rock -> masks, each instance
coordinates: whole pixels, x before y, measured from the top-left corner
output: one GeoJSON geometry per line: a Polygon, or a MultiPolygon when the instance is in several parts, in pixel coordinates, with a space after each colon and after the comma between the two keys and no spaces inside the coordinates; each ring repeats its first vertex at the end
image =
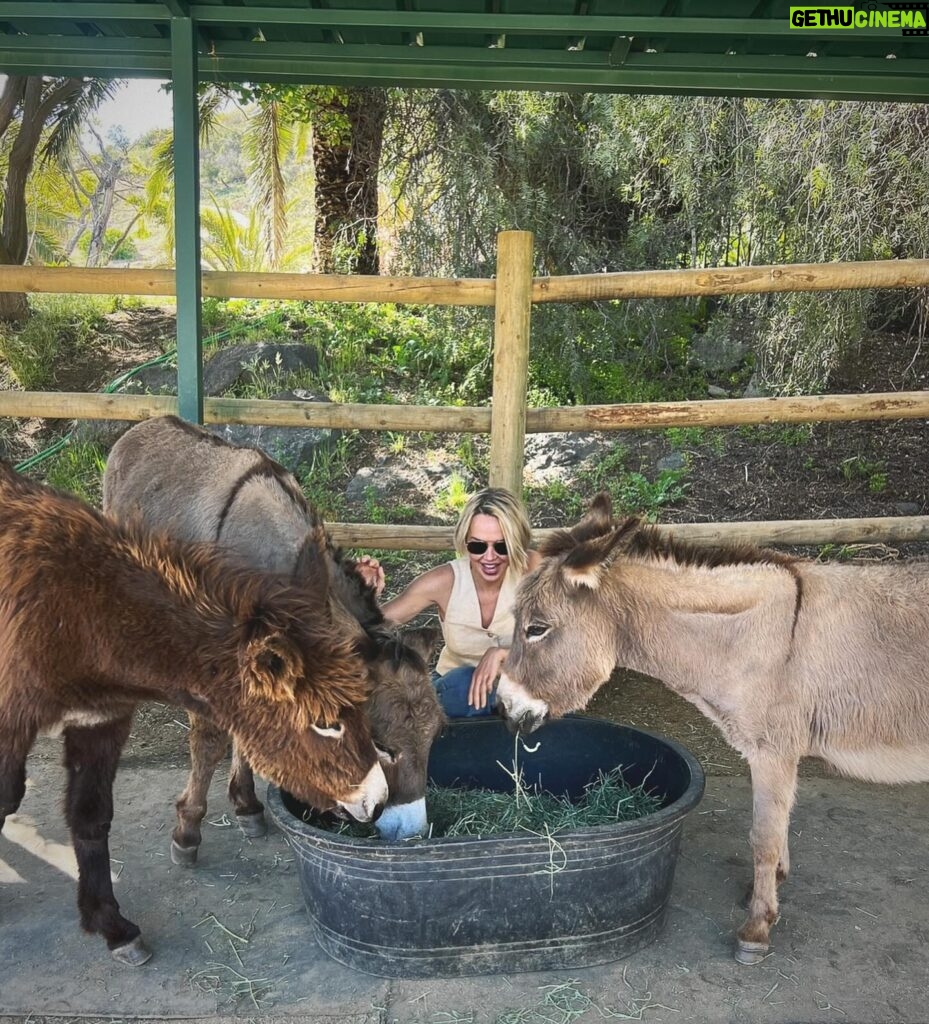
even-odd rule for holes
{"type": "Polygon", "coordinates": [[[742,394],[742,398],[753,398],[766,397],[769,393],[757,375],[753,374],[742,394]]]}
{"type": "MultiPolygon", "coordinates": [[[[236,424],[214,424],[207,426],[208,430],[234,444],[255,446],[260,448],[290,471],[295,472],[302,466],[311,467],[317,453],[331,450],[342,433],[336,428],[284,427],[236,424]]],[[[330,402],[328,396],[303,389],[284,391],[272,396],[272,400],[285,401],[330,402]]]]}
{"type": "MultiPolygon", "coordinates": [[[[203,393],[207,396],[220,396],[238,383],[255,379],[254,367],[262,362],[284,374],[307,369],[316,372],[320,363],[316,348],[301,344],[260,343],[253,345],[239,345],[219,350],[203,367],[203,393]]],[[[286,457],[278,460],[289,468],[295,468],[285,459],[302,458],[321,445],[331,445],[338,435],[330,431],[315,431],[304,428],[268,428],[230,427],[230,435],[241,431],[258,430],[275,442],[286,457]],[[291,435],[287,441],[287,433],[297,429],[302,430],[305,436],[300,440],[291,435]],[[280,437],[268,431],[285,431],[280,437]],[[316,434],[316,440],[309,439],[308,434],[316,434]]],[[[131,394],[177,395],[177,371],[174,365],[157,364],[139,369],[119,387],[118,393],[131,394]]],[[[113,420],[77,420],[72,427],[74,440],[99,444],[107,451],[131,425],[133,421],[113,420]]],[[[329,401],[326,396],[312,396],[309,391],[285,392],[289,400],[329,401]]],[[[235,443],[259,444],[254,439],[235,443]]]]}
{"type": "Polygon", "coordinates": [[[922,514],[922,508],[920,504],[913,502],[899,502],[894,504],[894,508],[897,513],[902,516],[915,516],[922,514]]]}
{"type": "Polygon", "coordinates": [[[447,488],[455,475],[462,480],[468,490],[477,489],[477,483],[472,474],[460,463],[443,460],[412,466],[386,459],[379,461],[378,466],[361,467],[349,483],[345,492],[346,498],[352,501],[363,501],[369,494],[378,500],[415,500],[422,503],[429,503],[437,492],[447,488]]]}
{"type": "Polygon", "coordinates": [[[686,456],[680,452],[674,451],[659,459],[656,464],[656,468],[659,473],[667,471],[674,471],[686,468],[687,464],[686,456]]]}
{"type": "Polygon", "coordinates": [[[119,387],[119,393],[132,394],[177,395],[177,371],[176,366],[159,364],[154,366],[143,367],[134,372],[132,376],[119,387]]]}
{"type": "Polygon", "coordinates": [[[318,371],[319,357],[317,350],[310,346],[298,343],[288,344],[261,343],[253,345],[238,345],[218,350],[205,364],[203,371],[204,393],[211,396],[224,394],[241,382],[246,383],[255,379],[255,367],[265,363],[269,370],[282,375],[303,370],[318,371]]]}
{"type": "Polygon", "coordinates": [[[730,397],[729,392],[725,389],[716,385],[708,385],[707,390],[708,395],[712,398],[721,399],[730,397]]]}
{"type": "Polygon", "coordinates": [[[547,483],[556,480],[567,481],[575,476],[584,462],[612,447],[611,443],[602,439],[599,435],[585,432],[545,433],[527,435],[525,446],[525,472],[534,482],[547,483]]]}
{"type": "Polygon", "coordinates": [[[690,363],[712,374],[725,373],[739,367],[751,351],[751,346],[746,336],[747,332],[740,329],[738,323],[727,318],[716,318],[710,324],[705,334],[692,336],[690,347],[690,363]]]}

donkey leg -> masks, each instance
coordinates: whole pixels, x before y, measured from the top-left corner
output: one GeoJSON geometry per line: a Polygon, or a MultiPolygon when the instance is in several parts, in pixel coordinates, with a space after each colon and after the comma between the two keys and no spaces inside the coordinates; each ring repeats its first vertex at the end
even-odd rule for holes
{"type": "Polygon", "coordinates": [[[7,816],[16,812],[20,805],[25,792],[27,754],[35,738],[35,731],[25,736],[17,734],[10,728],[4,727],[0,719],[0,831],[2,831],[7,816]]]}
{"type": "Polygon", "coordinates": [[[233,741],[232,765],[229,779],[228,794],[235,810],[237,823],[245,836],[249,838],[259,838],[267,834],[267,825],[263,814],[264,809],[255,792],[254,774],[251,767],[239,749],[237,744],[233,741]]]}
{"type": "Polygon", "coordinates": [[[191,768],[186,788],[176,802],[177,824],[172,834],[171,853],[172,862],[180,866],[193,867],[196,863],[202,838],[201,825],[207,809],[207,795],[216,767],[225,754],[229,743],[228,735],[220,728],[202,716],[190,712],[189,717],[191,727],[189,737],[191,768]]]}
{"type": "Polygon", "coordinates": [[[794,801],[797,775],[797,759],[771,756],[762,756],[750,760],[753,800],[753,823],[751,833],[754,873],[748,921],[738,931],[735,959],[742,964],[749,965],[761,962],[768,951],[770,930],[778,917],[777,889],[779,869],[783,869],[787,851],[787,833],[790,811],[794,801]]]}
{"type": "Polygon", "coordinates": [[[68,775],[65,810],[79,869],[78,904],[82,928],[87,932],[102,934],[115,960],[131,966],[143,965],[152,955],[142,940],[139,927],[122,916],[113,891],[108,840],[113,814],[113,784],[121,751],[131,728],[131,715],[97,726],[65,729],[64,738],[64,760],[68,775]]]}
{"type": "MultiPolygon", "coordinates": [[[[779,888],[788,878],[790,868],[789,847],[789,816],[784,829],[775,875],[776,884],[779,888]]],[[[739,905],[747,911],[751,904],[754,888],[753,882],[749,884],[739,905]]]]}

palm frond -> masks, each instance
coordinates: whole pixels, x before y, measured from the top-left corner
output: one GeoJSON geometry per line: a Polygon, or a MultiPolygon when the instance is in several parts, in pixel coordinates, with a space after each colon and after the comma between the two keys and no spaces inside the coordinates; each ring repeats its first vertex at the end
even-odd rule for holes
{"type": "MultiPolygon", "coordinates": [[[[72,141],[77,135],[82,125],[103,102],[114,97],[123,80],[88,79],[84,81],[78,91],[67,94],[54,112],[54,120],[51,131],[41,151],[41,157],[43,161],[55,160],[64,154],[72,141]]],[[[67,79],[53,79],[46,88],[45,94],[50,96],[52,89],[60,89],[65,83],[67,79]]]]}
{"type": "Polygon", "coordinates": [[[287,227],[286,187],[281,165],[282,155],[292,144],[293,130],[282,117],[281,105],[275,99],[260,99],[244,139],[248,161],[248,173],[255,183],[258,207],[263,211],[265,218],[265,246],[270,265],[275,268],[279,263],[284,247],[287,227]]]}

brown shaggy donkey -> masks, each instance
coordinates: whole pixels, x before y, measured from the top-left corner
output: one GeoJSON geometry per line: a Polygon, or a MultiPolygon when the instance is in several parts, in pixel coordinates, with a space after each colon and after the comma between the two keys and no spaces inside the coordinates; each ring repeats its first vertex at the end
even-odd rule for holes
{"type": "Polygon", "coordinates": [[[582,708],[618,666],[653,676],[698,707],[748,761],[752,778],[754,879],[748,919],[738,932],[736,960],[744,964],[758,963],[768,950],[770,929],[778,917],[777,885],[789,874],[788,827],[800,757],[819,757],[847,775],[877,782],[929,781],[929,564],[822,564],[749,547],[698,548],[672,541],[636,520],[612,521],[609,499],[599,496],[587,517],[571,531],[559,531],[543,549],[544,563],[524,580],[518,591],[514,640],[498,690],[498,701],[510,723],[530,731],[546,720],[582,708]]]}
{"type": "Polygon", "coordinates": [[[111,884],[108,837],[113,811],[112,784],[137,702],[160,699],[197,712],[231,733],[256,769],[306,802],[322,808],[339,807],[360,820],[375,819],[387,797],[386,781],[360,707],[368,695],[364,662],[332,625],[325,586],[314,596],[274,576],[228,563],[214,549],[181,543],[118,526],[78,500],[29,481],[0,462],[0,827],[19,806],[25,790],[25,761],[38,733],[62,734],[68,779],[65,809],[79,868],[78,903],[83,930],[102,935],[116,960],[135,966],[150,958],[137,925],[122,917],[111,884]]]}

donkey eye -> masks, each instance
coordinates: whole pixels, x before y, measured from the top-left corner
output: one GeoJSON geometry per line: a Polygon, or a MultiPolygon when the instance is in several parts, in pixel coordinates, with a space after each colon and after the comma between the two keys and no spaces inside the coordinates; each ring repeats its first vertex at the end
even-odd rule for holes
{"type": "Polygon", "coordinates": [[[330,726],[320,726],[315,724],[311,724],[312,730],[321,736],[328,738],[334,738],[338,739],[342,737],[344,733],[344,725],[340,723],[330,726]]]}
{"type": "Polygon", "coordinates": [[[398,761],[399,757],[398,753],[375,743],[375,748],[379,759],[382,764],[393,765],[398,761]]]}
{"type": "Polygon", "coordinates": [[[526,638],[531,641],[536,641],[541,639],[549,632],[551,628],[548,624],[540,623],[531,623],[526,627],[525,632],[526,638]]]}

